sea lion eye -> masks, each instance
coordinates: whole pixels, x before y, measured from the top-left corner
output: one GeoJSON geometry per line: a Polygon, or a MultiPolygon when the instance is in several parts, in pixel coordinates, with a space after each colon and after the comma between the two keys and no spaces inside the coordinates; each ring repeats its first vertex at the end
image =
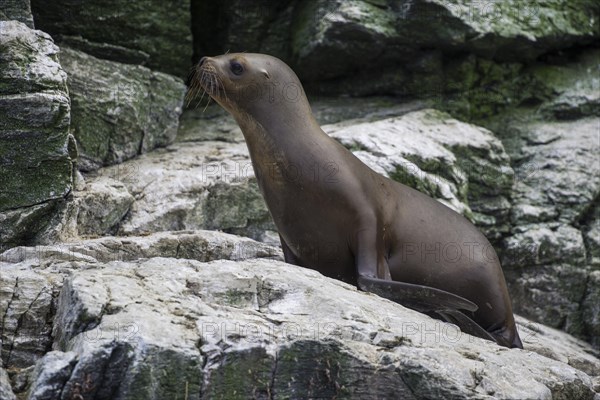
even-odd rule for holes
{"type": "Polygon", "coordinates": [[[231,61],[230,68],[231,70],[234,74],[239,76],[240,75],[243,73],[244,69],[242,65],[240,63],[233,61],[232,63],[231,61]]]}

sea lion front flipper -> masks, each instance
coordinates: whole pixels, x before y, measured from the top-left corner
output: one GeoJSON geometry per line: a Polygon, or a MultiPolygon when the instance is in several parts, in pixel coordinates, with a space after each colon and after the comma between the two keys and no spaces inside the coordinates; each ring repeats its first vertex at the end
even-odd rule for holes
{"type": "Polygon", "coordinates": [[[457,310],[461,309],[475,312],[479,307],[472,302],[462,297],[449,292],[431,287],[395,281],[366,277],[363,276],[358,278],[358,286],[361,290],[373,293],[415,310],[425,313],[451,309],[457,310]]]}
{"type": "Polygon", "coordinates": [[[449,309],[442,310],[435,311],[448,322],[457,325],[460,329],[463,332],[480,338],[497,342],[497,339],[491,334],[470,318],[463,313],[457,310],[449,309]]]}

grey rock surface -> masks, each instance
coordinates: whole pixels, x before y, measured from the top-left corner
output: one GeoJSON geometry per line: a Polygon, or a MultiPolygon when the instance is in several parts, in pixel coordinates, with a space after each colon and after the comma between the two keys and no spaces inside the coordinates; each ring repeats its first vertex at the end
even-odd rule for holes
{"type": "MultiPolygon", "coordinates": [[[[201,263],[195,261],[155,258],[131,263],[118,262],[74,273],[66,281],[59,297],[53,333],[55,350],[76,352],[78,361],[62,393],[69,394],[89,380],[88,396],[112,392],[115,399],[127,399],[142,393],[150,399],[167,395],[194,398],[246,397],[297,398],[336,396],[346,398],[377,398],[403,395],[407,398],[457,397],[464,398],[555,398],[592,399],[594,394],[590,375],[565,363],[528,351],[502,349],[492,343],[461,334],[452,326],[432,319],[334,280],[324,278],[313,271],[272,261],[251,260],[240,263],[225,261],[201,263]]],[[[597,372],[600,365],[598,358],[584,352],[576,359],[581,368],[597,372]]],[[[533,338],[537,346],[549,346],[543,331],[533,338]]],[[[546,348],[547,354],[559,357],[561,350],[558,346],[555,353],[546,348]]]]}
{"type": "Polygon", "coordinates": [[[598,13],[598,6],[591,1],[580,1],[577,7],[569,7],[567,1],[557,1],[550,3],[524,3],[516,4],[509,0],[486,3],[435,0],[431,1],[421,0],[403,3],[389,1],[373,2],[355,0],[342,2],[338,0],[324,3],[303,3],[298,11],[298,22],[293,31],[292,50],[302,76],[309,80],[339,77],[363,66],[363,60],[377,58],[379,66],[394,62],[410,62],[410,57],[420,57],[419,62],[413,63],[407,69],[422,67],[429,59],[439,57],[435,53],[460,50],[488,58],[499,60],[532,59],[545,52],[570,46],[576,41],[580,43],[591,42],[598,34],[598,21],[592,16],[598,13]],[[431,49],[430,55],[423,55],[422,48],[431,49]],[[330,65],[324,73],[321,65],[330,65]],[[544,23],[548,20],[554,20],[553,24],[544,23]],[[426,25],[431,29],[421,29],[426,25]]]}
{"type": "Polygon", "coordinates": [[[30,0],[4,0],[0,6],[0,20],[5,20],[9,21],[11,20],[20,22],[26,25],[30,28],[34,30],[33,17],[31,11],[30,0]]]}
{"type": "Polygon", "coordinates": [[[2,250],[19,245],[37,243],[45,241],[41,237],[46,229],[56,233],[58,224],[59,228],[62,232],[62,224],[56,222],[56,217],[62,215],[64,209],[62,201],[51,201],[28,207],[18,208],[13,210],[5,211],[0,213],[0,234],[4,240],[0,244],[2,250]]]}
{"type": "Polygon", "coordinates": [[[346,398],[379,398],[401,393],[416,399],[439,396],[469,398],[593,398],[593,378],[600,374],[599,354],[586,343],[559,331],[517,318],[526,351],[505,349],[486,341],[463,334],[454,327],[311,271],[272,260],[260,260],[253,257],[281,258],[280,250],[228,234],[208,232],[154,234],[147,237],[101,238],[68,245],[13,248],[1,255],[0,308],[3,312],[3,361],[11,368],[35,365],[17,394],[27,391],[30,399],[53,399],[111,394],[113,399],[135,398],[141,393],[150,398],[188,394],[188,398],[230,398],[239,393],[274,398],[336,396],[346,398]],[[201,260],[155,257],[162,254],[201,260]],[[24,331],[37,320],[37,330],[24,331]],[[45,297],[42,288],[53,294],[45,297]],[[41,347],[34,352],[32,343],[41,347]]]}
{"type": "MultiPolygon", "coordinates": [[[[600,6],[592,0],[515,3],[509,0],[482,2],[455,0],[420,0],[405,2],[390,0],[367,1],[363,0],[307,1],[268,2],[233,1],[213,6],[198,4],[192,8],[196,58],[222,53],[226,50],[269,53],[283,59],[297,71],[303,82],[316,82],[310,87],[317,92],[326,93],[374,95],[379,94],[409,94],[423,97],[451,91],[453,79],[448,80],[449,61],[461,63],[472,56],[493,69],[505,71],[512,80],[522,63],[529,63],[545,53],[557,52],[576,44],[584,46],[598,39],[600,6]]],[[[464,84],[471,79],[477,68],[470,68],[459,80],[464,84]]],[[[481,90],[487,82],[472,80],[482,85],[470,89],[481,90]]],[[[489,83],[504,84],[492,78],[489,83]]],[[[480,74],[483,81],[491,74],[480,74]]],[[[492,89],[487,96],[497,94],[492,89]]],[[[518,91],[522,86],[513,88],[518,91]]]]}
{"type": "Polygon", "coordinates": [[[551,118],[571,120],[591,116],[600,116],[600,49],[591,49],[581,52],[576,61],[563,65],[540,65],[532,68],[531,74],[537,78],[541,86],[540,93],[550,93],[554,94],[548,101],[541,105],[540,112],[551,118]]]}
{"type": "Polygon", "coordinates": [[[68,82],[72,108],[72,116],[71,129],[76,139],[80,153],[78,168],[87,171],[94,170],[102,166],[119,163],[160,146],[165,146],[175,139],[185,88],[181,80],[165,74],[151,71],[147,68],[98,59],[75,50],[63,48],[60,57],[61,62],[68,74],[68,82]]]}
{"type": "Polygon", "coordinates": [[[598,72],[600,51],[583,52],[574,63],[531,67],[529,72],[536,80],[539,88],[535,102],[511,109],[489,120],[487,126],[502,139],[515,171],[515,179],[510,216],[511,228],[500,247],[514,306],[517,311],[530,318],[579,336],[598,346],[600,341],[597,313],[597,285],[594,277],[599,266],[597,256],[600,252],[598,237],[598,199],[600,195],[600,166],[598,162],[600,120],[598,106],[600,87],[598,72]]]}
{"type": "Polygon", "coordinates": [[[2,54],[0,61],[0,156],[3,166],[0,172],[0,179],[3,183],[3,189],[0,193],[0,211],[30,206],[62,198],[72,189],[72,163],[75,156],[70,149],[68,130],[70,110],[66,84],[66,75],[57,60],[58,48],[47,34],[29,28],[20,22],[12,21],[0,21],[0,50],[2,54]]]}
{"type": "MultiPolygon", "coordinates": [[[[521,164],[517,175],[523,179],[517,179],[514,196],[517,212],[522,213],[518,217],[530,219],[527,207],[532,207],[534,211],[540,210],[542,214],[537,221],[542,222],[545,215],[549,220],[573,223],[581,217],[600,192],[600,168],[595,161],[597,146],[597,136],[600,118],[591,117],[572,121],[536,122],[516,125],[524,144],[520,149],[518,157],[512,158],[521,164]]],[[[521,219],[512,221],[517,224],[521,219]]]]}
{"type": "MultiPolygon", "coordinates": [[[[59,398],[63,388],[68,380],[77,361],[76,353],[70,352],[65,353],[56,351],[50,351],[43,356],[35,366],[31,374],[31,385],[26,396],[28,400],[42,400],[59,398]]],[[[72,394],[75,397],[84,393],[84,387],[78,393],[75,389],[72,394]]]]}
{"type": "Polygon", "coordinates": [[[592,339],[592,343],[598,347],[600,342],[599,337],[600,339],[600,271],[596,270],[590,272],[588,278],[586,291],[583,297],[582,308],[582,315],[583,329],[592,339]]]}
{"type": "Polygon", "coordinates": [[[128,192],[124,184],[111,178],[101,176],[97,179],[93,180],[86,184],[81,192],[76,192],[76,196],[78,200],[79,211],[77,215],[77,232],[79,236],[104,235],[116,231],[117,226],[129,210],[135,198],[128,192]]]}
{"type": "Polygon", "coordinates": [[[1,354],[4,365],[23,368],[31,365],[48,351],[52,342],[51,329],[56,307],[56,299],[65,276],[78,269],[87,268],[82,263],[100,268],[103,264],[113,261],[127,261],[160,256],[179,258],[197,259],[205,262],[218,259],[243,260],[249,258],[265,258],[282,259],[281,250],[249,239],[212,231],[198,231],[194,232],[165,232],[142,237],[107,237],[70,243],[62,243],[50,246],[22,247],[15,247],[0,254],[0,312],[2,324],[0,328],[1,354]]]}
{"type": "MultiPolygon", "coordinates": [[[[158,0],[146,0],[133,2],[116,0],[104,1],[99,3],[92,0],[80,0],[76,2],[61,0],[49,2],[42,0],[32,0],[31,5],[37,27],[60,39],[60,35],[81,37],[80,43],[86,40],[87,44],[76,47],[98,57],[120,62],[144,63],[150,68],[185,78],[191,65],[192,42],[189,0],[180,0],[173,2],[165,2],[158,0]]],[[[72,46],[76,41],[68,41],[72,46]]]]}
{"type": "Polygon", "coordinates": [[[112,261],[132,261],[142,258],[149,258],[163,256],[167,257],[191,259],[206,262],[218,259],[227,259],[237,261],[249,258],[267,258],[282,259],[281,249],[251,239],[221,232],[203,231],[160,232],[145,236],[105,236],[95,239],[87,239],[55,245],[28,247],[16,247],[3,252],[0,256],[0,261],[10,263],[35,262],[39,265],[43,265],[54,260],[67,261],[83,261],[93,263],[106,263],[112,261]]]}
{"type": "Polygon", "coordinates": [[[16,400],[16,396],[15,396],[11,386],[9,378],[7,373],[1,365],[0,367],[0,398],[4,400],[16,400]]]}
{"type": "Polygon", "coordinates": [[[126,235],[169,230],[217,229],[261,239],[266,231],[274,229],[268,212],[253,176],[252,166],[244,143],[197,142],[192,144],[186,143],[178,143],[119,165],[102,169],[100,174],[121,179],[128,191],[135,199],[126,217],[121,221],[118,233],[126,235]]]}

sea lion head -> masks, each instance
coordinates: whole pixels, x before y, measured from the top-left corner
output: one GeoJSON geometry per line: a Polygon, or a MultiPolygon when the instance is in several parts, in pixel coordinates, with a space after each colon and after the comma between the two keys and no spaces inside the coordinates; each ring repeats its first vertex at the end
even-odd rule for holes
{"type": "Polygon", "coordinates": [[[277,111],[284,112],[288,109],[298,111],[298,108],[310,110],[307,100],[300,82],[293,70],[282,61],[272,56],[252,53],[233,53],[212,57],[203,57],[193,71],[189,95],[195,96],[199,90],[203,90],[218,103],[235,117],[244,116],[250,116],[255,117],[277,111]]]}

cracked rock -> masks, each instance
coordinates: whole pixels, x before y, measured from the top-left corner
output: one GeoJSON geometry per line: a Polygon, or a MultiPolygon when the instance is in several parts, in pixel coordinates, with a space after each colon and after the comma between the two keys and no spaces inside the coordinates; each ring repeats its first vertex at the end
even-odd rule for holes
{"type": "Polygon", "coordinates": [[[70,377],[77,360],[76,354],[72,352],[65,353],[56,351],[52,351],[45,354],[36,365],[32,373],[31,378],[32,383],[28,393],[27,400],[59,400],[62,392],[66,383],[70,377]]]}
{"type": "Polygon", "coordinates": [[[9,379],[7,372],[0,365],[0,399],[5,400],[16,400],[16,397],[13,392],[9,379]]]}
{"type": "MultiPolygon", "coordinates": [[[[224,258],[236,260],[251,258],[267,258],[282,259],[281,250],[249,239],[212,231],[202,232],[164,232],[142,237],[106,237],[69,243],[64,243],[53,246],[15,247],[0,254],[0,335],[2,360],[4,366],[24,368],[34,364],[51,347],[53,339],[51,335],[58,294],[66,276],[75,270],[93,265],[99,268],[112,261],[125,261],[162,256],[186,258],[208,261],[224,258]]],[[[81,315],[86,316],[95,315],[99,312],[81,310],[81,315]]]]}
{"type": "MultiPolygon", "coordinates": [[[[273,261],[250,260],[238,263],[223,260],[206,263],[188,260],[154,258],[143,261],[110,263],[103,268],[74,272],[62,289],[55,324],[55,350],[76,352],[79,360],[64,390],[65,397],[89,381],[88,396],[111,393],[114,399],[128,399],[141,394],[150,399],[157,399],[166,394],[194,399],[245,397],[295,398],[342,397],[381,398],[402,394],[410,398],[455,397],[482,398],[534,398],[559,397],[587,399],[593,396],[591,373],[598,373],[598,358],[581,355],[577,369],[568,365],[573,359],[556,360],[528,351],[499,348],[494,343],[463,335],[453,327],[373,295],[359,292],[349,285],[323,277],[313,271],[273,261]],[[82,318],[73,309],[98,310],[82,318]],[[106,296],[96,296],[101,286],[106,296]]],[[[534,345],[556,359],[563,357],[561,348],[549,351],[548,330],[540,330],[534,335],[525,334],[524,346],[534,345]]],[[[573,346],[587,346],[573,341],[573,346]]]]}
{"type": "Polygon", "coordinates": [[[99,59],[66,47],[61,49],[60,60],[68,75],[68,83],[72,109],[71,129],[76,140],[79,152],[78,168],[85,171],[95,170],[104,165],[117,164],[158,147],[166,146],[174,140],[177,132],[178,119],[181,114],[185,87],[180,79],[139,66],[128,65],[99,59]]]}

